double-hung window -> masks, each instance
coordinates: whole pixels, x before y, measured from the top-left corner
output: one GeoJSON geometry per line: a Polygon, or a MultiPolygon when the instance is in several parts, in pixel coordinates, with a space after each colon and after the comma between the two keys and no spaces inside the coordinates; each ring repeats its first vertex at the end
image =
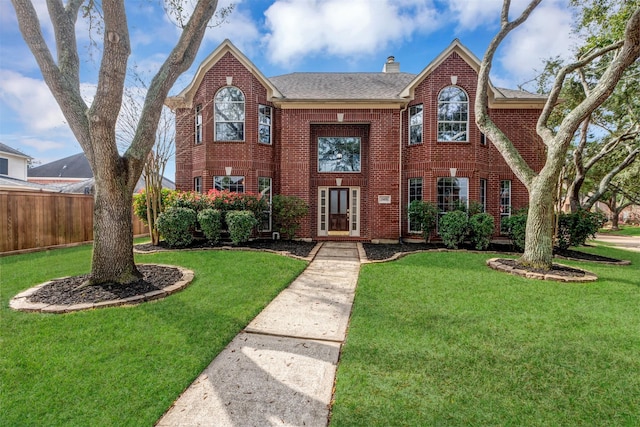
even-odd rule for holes
{"type": "Polygon", "coordinates": [[[219,90],[215,97],[214,108],[215,132],[215,141],[244,141],[245,101],[244,95],[241,90],[235,87],[229,86],[219,90]]]}
{"type": "Polygon", "coordinates": [[[438,112],[437,137],[438,141],[455,142],[468,142],[467,132],[468,128],[468,109],[469,105],[467,93],[460,88],[455,86],[448,86],[441,91],[438,98],[438,112]]]}
{"type": "Polygon", "coordinates": [[[409,145],[422,144],[423,124],[423,104],[413,106],[409,107],[409,145]]]}
{"type": "Polygon", "coordinates": [[[272,108],[268,106],[259,105],[259,142],[263,144],[272,144],[272,108]]]}
{"type": "MultiPolygon", "coordinates": [[[[423,199],[423,178],[410,178],[409,180],[408,187],[409,191],[408,198],[409,205],[414,201],[423,199]]],[[[421,224],[418,223],[415,219],[409,218],[408,226],[409,228],[409,233],[420,233],[422,230],[421,224]]]]}
{"type": "Polygon", "coordinates": [[[194,180],[194,191],[198,193],[201,193],[202,191],[202,178],[200,177],[195,177],[194,180]]]}
{"type": "Polygon", "coordinates": [[[223,191],[226,190],[231,192],[240,193],[244,193],[244,176],[214,176],[214,188],[219,191],[223,191]]]}
{"type": "Polygon", "coordinates": [[[6,158],[0,158],[0,175],[8,175],[8,159],[6,158]]]}

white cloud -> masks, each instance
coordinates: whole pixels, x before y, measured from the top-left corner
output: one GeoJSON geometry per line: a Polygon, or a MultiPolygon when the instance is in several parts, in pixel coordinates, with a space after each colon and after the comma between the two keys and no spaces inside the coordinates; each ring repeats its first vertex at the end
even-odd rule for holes
{"type": "Polygon", "coordinates": [[[46,84],[41,79],[34,79],[12,71],[0,69],[0,98],[18,117],[27,129],[38,131],[46,131],[66,126],[65,120],[59,107],[46,84]]]}
{"type": "Polygon", "coordinates": [[[43,152],[53,150],[57,150],[65,147],[64,143],[58,141],[29,137],[25,138],[21,138],[20,141],[21,145],[33,148],[38,152],[43,152]]]}
{"type": "MultiPolygon", "coordinates": [[[[451,13],[451,19],[457,22],[459,31],[471,31],[481,27],[495,27],[497,30],[500,19],[503,1],[501,0],[471,0],[459,1],[448,1],[448,8],[451,13]]],[[[512,20],[521,14],[530,0],[515,0],[511,2],[509,17],[512,20]]]]}
{"type": "Polygon", "coordinates": [[[269,31],[264,40],[271,60],[275,63],[287,66],[300,61],[304,56],[323,53],[345,57],[372,53],[387,47],[390,43],[410,38],[414,32],[428,32],[436,30],[441,23],[437,18],[435,9],[423,1],[407,0],[396,2],[389,0],[353,0],[346,2],[342,0],[277,0],[265,11],[266,25],[269,31]]]}
{"type": "Polygon", "coordinates": [[[566,59],[571,56],[572,47],[576,45],[577,41],[572,31],[572,13],[563,0],[549,3],[543,3],[536,9],[525,23],[510,34],[498,54],[497,59],[501,66],[509,71],[512,83],[520,84],[531,79],[542,70],[544,60],[552,57],[559,56],[566,59]]]}

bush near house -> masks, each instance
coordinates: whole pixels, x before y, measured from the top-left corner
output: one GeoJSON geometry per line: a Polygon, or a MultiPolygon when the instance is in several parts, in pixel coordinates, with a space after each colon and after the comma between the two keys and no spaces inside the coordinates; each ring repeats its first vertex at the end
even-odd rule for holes
{"type": "Polygon", "coordinates": [[[410,203],[408,210],[408,215],[411,222],[419,224],[422,231],[422,236],[428,243],[430,240],[431,233],[436,227],[438,212],[438,208],[434,203],[421,200],[415,200],[410,203]]]}
{"type": "MultiPolygon", "coordinates": [[[[580,210],[574,213],[560,213],[558,220],[557,240],[556,244],[559,249],[564,250],[572,246],[581,246],[585,244],[587,239],[595,237],[595,235],[606,221],[605,216],[599,212],[592,212],[580,210]]],[[[524,209],[508,218],[505,218],[503,223],[508,236],[516,248],[522,251],[524,250],[526,229],[527,214],[527,210],[524,209]]]]}
{"type": "Polygon", "coordinates": [[[222,224],[222,216],[220,210],[208,208],[201,211],[197,214],[197,219],[201,229],[205,237],[210,243],[215,244],[219,242],[221,234],[222,224]]]}
{"type": "Polygon", "coordinates": [[[468,234],[468,218],[466,212],[459,210],[454,210],[447,213],[440,218],[439,225],[439,233],[445,245],[450,248],[457,249],[459,245],[463,243],[468,234]]]}
{"type": "Polygon", "coordinates": [[[570,246],[580,246],[585,244],[588,238],[593,238],[606,221],[605,215],[599,212],[591,212],[581,209],[576,212],[567,214],[561,213],[558,219],[558,223],[557,244],[560,249],[566,249],[570,246]]]}
{"type": "Polygon", "coordinates": [[[251,236],[252,230],[257,226],[258,222],[253,212],[244,210],[246,211],[228,211],[226,217],[231,240],[234,245],[238,245],[240,243],[247,242],[251,236]]]}
{"type": "Polygon", "coordinates": [[[469,239],[473,245],[477,250],[485,250],[490,244],[494,228],[494,218],[489,214],[481,212],[470,217],[468,221],[469,239]]]}
{"type": "Polygon", "coordinates": [[[172,247],[184,247],[189,245],[193,240],[193,234],[196,224],[196,212],[192,209],[184,207],[170,207],[165,210],[158,218],[157,226],[160,233],[164,238],[168,245],[172,247]]]}
{"type": "Polygon", "coordinates": [[[273,225],[275,230],[279,232],[283,238],[292,239],[300,227],[301,219],[308,214],[309,206],[301,198],[294,196],[274,195],[272,202],[273,225]]]}
{"type": "MultiPolygon", "coordinates": [[[[135,215],[147,225],[148,225],[147,210],[147,203],[146,192],[144,188],[137,193],[133,197],[133,206],[135,215]]],[[[170,195],[174,191],[163,187],[161,194],[162,206],[165,207],[167,206],[167,202],[170,195]]]]}

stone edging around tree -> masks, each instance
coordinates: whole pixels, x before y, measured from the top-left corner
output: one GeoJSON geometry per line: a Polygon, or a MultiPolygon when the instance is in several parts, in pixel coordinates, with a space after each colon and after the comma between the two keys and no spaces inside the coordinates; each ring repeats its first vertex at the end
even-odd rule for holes
{"type": "Polygon", "coordinates": [[[194,276],[194,272],[179,266],[159,264],[139,264],[142,265],[153,265],[178,269],[182,274],[182,278],[173,284],[160,289],[143,294],[132,296],[127,298],[103,301],[96,303],[82,303],[70,305],[60,305],[41,303],[35,303],[28,301],[28,297],[35,293],[42,287],[50,283],[55,280],[59,280],[64,278],[54,279],[28,289],[18,294],[12,298],[9,304],[11,308],[18,311],[47,313],[58,314],[76,311],[128,305],[136,305],[145,302],[164,298],[185,288],[193,281],[194,276]]]}
{"type": "Polygon", "coordinates": [[[537,272],[529,271],[523,268],[521,269],[501,262],[501,258],[491,258],[486,261],[486,264],[493,269],[511,274],[533,279],[558,281],[563,282],[592,282],[597,280],[597,276],[593,273],[580,268],[567,266],[562,264],[553,264],[560,266],[582,271],[585,275],[581,276],[567,276],[550,273],[545,273],[545,274],[537,272]]]}

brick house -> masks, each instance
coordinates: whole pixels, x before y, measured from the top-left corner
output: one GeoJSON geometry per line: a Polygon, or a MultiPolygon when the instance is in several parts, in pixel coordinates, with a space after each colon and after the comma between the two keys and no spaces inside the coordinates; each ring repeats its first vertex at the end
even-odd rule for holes
{"type": "MultiPolygon", "coordinates": [[[[299,237],[315,239],[351,239],[377,242],[396,241],[400,238],[419,238],[419,231],[407,218],[407,207],[411,200],[420,199],[436,202],[443,213],[459,203],[479,202],[496,219],[496,235],[499,231],[500,219],[528,203],[528,194],[497,151],[475,126],[473,106],[480,61],[456,39],[418,75],[401,72],[399,63],[389,56],[380,73],[295,73],[268,78],[227,39],[201,63],[192,82],[179,95],[166,99],[166,104],[176,112],[176,189],[206,192],[212,188],[254,193],[296,195],[308,203],[310,211],[298,233],[299,237]]],[[[492,87],[490,91],[490,114],[516,145],[528,163],[537,171],[543,166],[544,146],[535,133],[535,125],[544,103],[543,97],[525,92],[492,87]]],[[[270,233],[269,221],[264,221],[263,230],[270,233]]]]}

